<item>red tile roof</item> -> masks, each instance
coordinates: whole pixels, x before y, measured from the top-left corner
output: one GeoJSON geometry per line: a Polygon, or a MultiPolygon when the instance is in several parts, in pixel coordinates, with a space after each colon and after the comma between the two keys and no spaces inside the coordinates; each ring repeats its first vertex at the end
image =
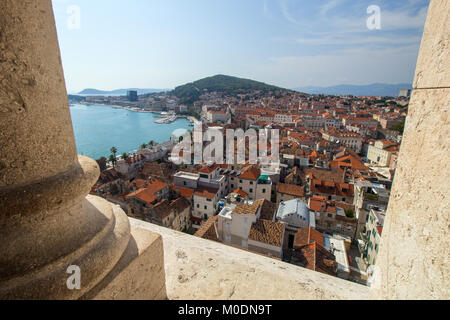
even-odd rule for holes
{"type": "Polygon", "coordinates": [[[309,228],[299,228],[297,233],[296,233],[294,242],[294,246],[301,247],[301,246],[313,243],[317,243],[323,246],[323,236],[320,232],[315,229],[311,227],[307,227],[309,228]]]}
{"type": "Polygon", "coordinates": [[[243,190],[238,188],[239,189],[237,189],[230,193],[234,194],[238,194],[243,197],[246,198],[244,197],[248,197],[248,194],[244,191],[243,190]]]}
{"type": "Polygon", "coordinates": [[[220,242],[220,240],[218,239],[216,231],[217,225],[218,216],[213,216],[206,221],[194,235],[194,236],[209,240],[217,241],[220,242]]]}
{"type": "Polygon", "coordinates": [[[209,199],[214,199],[218,191],[218,189],[215,189],[202,187],[201,188],[197,188],[194,193],[195,196],[197,196],[209,199]]]}
{"type": "Polygon", "coordinates": [[[260,177],[261,173],[260,169],[256,168],[258,167],[254,165],[252,165],[242,169],[242,173],[238,176],[240,179],[253,180],[255,181],[256,180],[260,177]]]}
{"type": "Polygon", "coordinates": [[[207,165],[207,164],[202,167],[199,171],[200,173],[209,174],[215,171],[219,166],[219,165],[215,164],[215,163],[211,165],[207,165]]]}
{"type": "MultiPolygon", "coordinates": [[[[151,179],[153,180],[146,181],[140,189],[127,195],[126,198],[137,198],[149,204],[158,199],[157,192],[161,191],[169,186],[169,185],[161,181],[155,179],[151,179]]],[[[141,185],[144,180],[138,179],[138,181],[135,185],[141,185]]]]}
{"type": "Polygon", "coordinates": [[[189,199],[192,198],[193,195],[195,190],[190,188],[177,186],[173,186],[172,189],[172,190],[177,191],[179,191],[181,196],[189,199]]]}
{"type": "Polygon", "coordinates": [[[278,185],[277,192],[284,194],[286,194],[298,197],[303,197],[304,195],[304,191],[302,186],[301,186],[290,184],[279,183],[278,185]]]}
{"type": "Polygon", "coordinates": [[[284,229],[284,223],[274,222],[267,220],[260,219],[255,222],[252,226],[250,230],[248,238],[252,240],[268,244],[279,247],[281,247],[283,241],[284,229]]]}
{"type": "Polygon", "coordinates": [[[144,203],[150,204],[157,200],[158,198],[151,189],[143,188],[141,188],[136,191],[131,193],[126,196],[126,198],[136,198],[140,200],[146,202],[144,203]]]}

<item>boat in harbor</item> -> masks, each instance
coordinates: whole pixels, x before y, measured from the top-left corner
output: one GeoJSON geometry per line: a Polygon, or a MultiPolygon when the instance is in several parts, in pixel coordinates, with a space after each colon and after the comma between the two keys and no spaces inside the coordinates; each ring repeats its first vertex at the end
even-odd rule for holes
{"type": "Polygon", "coordinates": [[[177,118],[177,115],[173,113],[165,114],[165,115],[166,116],[160,119],[155,120],[154,122],[158,124],[163,124],[170,123],[174,122],[177,118]]]}

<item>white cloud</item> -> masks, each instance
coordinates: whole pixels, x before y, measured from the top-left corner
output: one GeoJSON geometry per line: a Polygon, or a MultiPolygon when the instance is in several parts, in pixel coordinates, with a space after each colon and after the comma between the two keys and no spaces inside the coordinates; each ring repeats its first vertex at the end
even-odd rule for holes
{"type": "Polygon", "coordinates": [[[290,10],[288,6],[288,5],[285,0],[280,0],[280,5],[281,11],[284,17],[290,22],[294,24],[298,24],[298,21],[291,15],[290,10]]]}
{"type": "Polygon", "coordinates": [[[329,11],[338,6],[341,2],[341,0],[330,0],[330,1],[320,7],[320,14],[323,16],[325,16],[328,12],[329,11]]]}

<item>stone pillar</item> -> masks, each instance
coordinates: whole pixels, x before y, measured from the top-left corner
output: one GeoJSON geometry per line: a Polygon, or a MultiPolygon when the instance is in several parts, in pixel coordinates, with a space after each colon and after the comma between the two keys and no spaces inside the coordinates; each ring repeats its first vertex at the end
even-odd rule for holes
{"type": "MultiPolygon", "coordinates": [[[[53,14],[51,0],[1,0],[0,7],[0,299],[75,299],[83,297],[112,297],[104,288],[113,283],[116,291],[123,288],[124,271],[140,269],[131,263],[142,255],[152,244],[157,252],[162,245],[160,237],[141,236],[137,239],[130,230],[129,220],[121,209],[98,197],[87,196],[99,175],[97,163],[89,158],[77,156],[53,14]],[[70,290],[67,285],[68,267],[73,265],[80,267],[81,289],[70,290]]],[[[159,292],[159,298],[164,296],[163,285],[159,279],[155,290],[159,292]]],[[[124,298],[132,297],[133,288],[128,288],[129,296],[124,298]]],[[[150,298],[151,294],[143,294],[139,297],[150,298]]],[[[161,255],[151,256],[157,262],[161,255]]]]}
{"type": "Polygon", "coordinates": [[[371,297],[381,299],[450,299],[449,262],[449,250],[450,246],[449,229],[450,204],[449,199],[450,187],[449,161],[450,129],[450,59],[449,50],[450,28],[450,0],[431,0],[420,51],[406,125],[386,220],[384,225],[380,250],[376,263],[375,279],[371,291],[371,297]]]}

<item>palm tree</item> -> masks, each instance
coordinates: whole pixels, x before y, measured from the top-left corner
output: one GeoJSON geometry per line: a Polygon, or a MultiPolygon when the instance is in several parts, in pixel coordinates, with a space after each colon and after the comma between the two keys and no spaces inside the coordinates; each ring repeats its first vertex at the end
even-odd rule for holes
{"type": "Polygon", "coordinates": [[[112,154],[109,156],[109,163],[110,161],[113,165],[114,168],[117,161],[116,157],[112,154]]]}
{"type": "Polygon", "coordinates": [[[113,146],[110,150],[111,152],[114,156],[115,157],[116,157],[117,149],[117,148],[113,146]]]}
{"type": "Polygon", "coordinates": [[[130,156],[126,153],[123,153],[122,155],[122,159],[127,160],[129,157],[130,156]]]}
{"type": "Polygon", "coordinates": [[[144,143],[141,145],[141,149],[145,149],[147,146],[148,145],[144,143]]]}
{"type": "Polygon", "coordinates": [[[149,143],[150,146],[153,146],[154,142],[152,139],[149,143]]]}

